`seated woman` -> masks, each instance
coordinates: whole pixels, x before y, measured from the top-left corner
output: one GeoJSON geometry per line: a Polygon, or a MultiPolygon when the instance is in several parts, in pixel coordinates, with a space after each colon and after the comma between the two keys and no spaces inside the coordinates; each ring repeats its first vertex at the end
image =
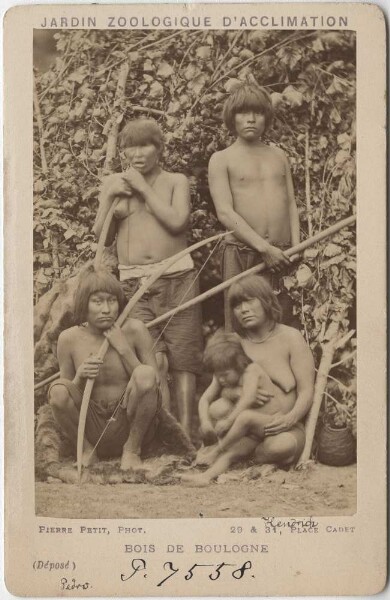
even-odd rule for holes
{"type": "Polygon", "coordinates": [[[279,401],[277,411],[268,411],[267,417],[261,415],[262,409],[247,409],[241,413],[230,430],[211,454],[213,461],[209,469],[201,475],[186,478],[188,485],[206,485],[233,463],[251,454],[255,449],[255,459],[258,464],[275,463],[283,466],[295,463],[299,458],[305,444],[305,434],[302,420],[309,410],[312,402],[314,382],[314,362],[310,349],[300,333],[294,328],[281,324],[281,308],[266,279],[256,276],[248,276],[230,287],[228,298],[233,314],[233,327],[240,338],[242,347],[249,358],[266,372],[275,386],[274,398],[263,397],[262,403],[279,401]]]}

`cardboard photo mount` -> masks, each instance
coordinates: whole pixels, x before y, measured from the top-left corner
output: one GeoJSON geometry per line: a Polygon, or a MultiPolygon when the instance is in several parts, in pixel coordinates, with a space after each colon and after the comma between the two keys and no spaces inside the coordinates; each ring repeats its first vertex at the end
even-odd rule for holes
{"type": "MultiPolygon", "coordinates": [[[[378,7],[365,4],[295,4],[89,5],[48,5],[15,7],[7,12],[4,22],[4,77],[5,117],[4,142],[5,332],[5,575],[7,589],[17,596],[158,596],[357,595],[377,594],[384,587],[386,579],[386,134],[386,38],[384,18],[378,7]],[[357,373],[358,406],[357,465],[357,510],[355,514],[328,516],[304,515],[314,533],[306,533],[308,524],[290,525],[296,515],[273,516],[271,532],[262,516],[214,518],[155,519],[68,519],[61,516],[41,517],[35,511],[34,450],[33,273],[32,225],[33,221],[33,73],[32,54],[34,29],[183,29],[183,17],[190,19],[190,28],[219,29],[347,30],[356,32],[357,214],[357,327],[358,334],[357,373]],[[257,552],[247,553],[250,544],[257,544],[257,552]],[[200,552],[196,548],[208,546],[212,550],[200,552]],[[222,562],[233,565],[217,569],[222,562]]],[[[82,490],[75,487],[75,498],[82,503],[82,490]]]]}

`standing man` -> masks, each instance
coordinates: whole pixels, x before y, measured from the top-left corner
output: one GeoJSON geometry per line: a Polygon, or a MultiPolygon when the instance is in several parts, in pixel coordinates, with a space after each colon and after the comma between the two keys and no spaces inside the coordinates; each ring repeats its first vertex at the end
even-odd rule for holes
{"type": "MultiPolygon", "coordinates": [[[[271,123],[273,115],[272,103],[267,91],[254,84],[243,84],[234,90],[225,103],[223,111],[223,119],[226,126],[236,137],[235,142],[229,147],[212,155],[209,165],[209,186],[219,221],[235,233],[225,238],[222,271],[225,280],[261,262],[265,263],[271,273],[279,275],[290,265],[290,260],[283,251],[300,241],[299,220],[288,159],[282,150],[265,144],[262,137],[271,123]]],[[[287,294],[280,293],[279,300],[284,311],[284,323],[292,320],[292,309],[287,294]]],[[[231,314],[225,295],[225,326],[228,331],[232,331],[231,314]]],[[[274,289],[278,287],[278,277],[271,275],[274,289]]]]}
{"type": "MultiPolygon", "coordinates": [[[[190,197],[188,180],[184,175],[165,171],[159,164],[163,148],[163,135],[157,123],[148,119],[140,119],[129,122],[120,133],[121,158],[126,167],[124,172],[111,175],[103,182],[100,198],[100,204],[94,228],[96,235],[100,235],[106,215],[115,198],[121,198],[116,208],[106,244],[111,244],[116,237],[120,281],[126,296],[132,296],[144,280],[158,269],[166,260],[187,247],[187,231],[190,215],[190,197]]],[[[189,435],[195,394],[196,374],[200,371],[202,346],[200,309],[197,305],[177,315],[166,325],[151,330],[152,336],[157,342],[155,350],[163,387],[163,405],[169,409],[169,393],[167,383],[168,368],[172,373],[174,396],[176,400],[180,423],[189,435]]],[[[153,285],[136,306],[131,315],[147,323],[180,304],[184,297],[187,301],[198,294],[194,266],[191,256],[187,255],[173,266],[153,285]]]]}

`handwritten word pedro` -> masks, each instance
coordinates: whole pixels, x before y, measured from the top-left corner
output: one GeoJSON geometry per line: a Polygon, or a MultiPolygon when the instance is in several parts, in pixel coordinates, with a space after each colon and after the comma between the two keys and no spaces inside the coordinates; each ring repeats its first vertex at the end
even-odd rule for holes
{"type": "MultiPolygon", "coordinates": [[[[170,579],[177,576],[185,581],[189,581],[195,577],[207,576],[209,580],[214,581],[218,580],[222,576],[227,576],[234,580],[242,580],[245,576],[254,578],[255,576],[252,572],[253,563],[249,560],[240,565],[222,562],[217,564],[208,564],[194,563],[188,568],[183,569],[175,567],[174,562],[168,561],[162,564],[161,580],[159,575],[155,587],[161,587],[170,579]]],[[[141,558],[136,558],[132,560],[128,573],[120,573],[120,581],[127,582],[136,576],[147,578],[151,572],[155,576],[158,570],[154,565],[150,572],[148,572],[147,561],[141,558]]]]}

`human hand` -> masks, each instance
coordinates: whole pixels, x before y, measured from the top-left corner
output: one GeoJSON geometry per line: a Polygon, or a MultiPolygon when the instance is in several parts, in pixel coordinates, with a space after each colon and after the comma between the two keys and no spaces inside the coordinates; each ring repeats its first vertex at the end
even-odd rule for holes
{"type": "Polygon", "coordinates": [[[81,363],[76,372],[76,379],[92,379],[96,378],[99,372],[100,366],[104,361],[95,355],[90,355],[85,361],[81,363]]]}
{"type": "Polygon", "coordinates": [[[221,437],[227,433],[231,427],[233,423],[230,418],[226,418],[219,421],[218,422],[215,427],[215,431],[218,437],[221,437]]]}
{"type": "Polygon", "coordinates": [[[255,406],[260,407],[262,406],[271,400],[274,396],[275,395],[270,392],[268,392],[260,387],[258,387],[256,391],[256,401],[255,406]]]}
{"type": "Polygon", "coordinates": [[[291,412],[284,414],[279,412],[276,413],[265,427],[265,436],[269,436],[278,434],[283,432],[288,431],[295,425],[297,421],[291,412]]]}
{"type": "Polygon", "coordinates": [[[209,446],[214,444],[217,443],[218,439],[211,421],[201,421],[200,426],[201,433],[203,441],[205,446],[209,446]]]}
{"type": "Polygon", "coordinates": [[[115,173],[105,178],[103,185],[102,191],[107,199],[112,200],[117,196],[125,195],[130,196],[132,195],[131,189],[128,184],[125,178],[123,173],[115,173]]]}
{"type": "Polygon", "coordinates": [[[133,167],[131,165],[122,176],[123,178],[133,191],[143,194],[147,188],[147,184],[143,175],[133,167]]]}
{"type": "Polygon", "coordinates": [[[273,272],[277,272],[282,269],[282,268],[291,264],[289,259],[282,250],[272,245],[268,244],[265,250],[261,251],[262,258],[266,266],[273,272]]]}
{"type": "Polygon", "coordinates": [[[115,324],[110,327],[110,328],[103,332],[103,334],[106,338],[109,343],[120,355],[124,354],[129,347],[128,343],[124,334],[122,330],[115,324]]]}

